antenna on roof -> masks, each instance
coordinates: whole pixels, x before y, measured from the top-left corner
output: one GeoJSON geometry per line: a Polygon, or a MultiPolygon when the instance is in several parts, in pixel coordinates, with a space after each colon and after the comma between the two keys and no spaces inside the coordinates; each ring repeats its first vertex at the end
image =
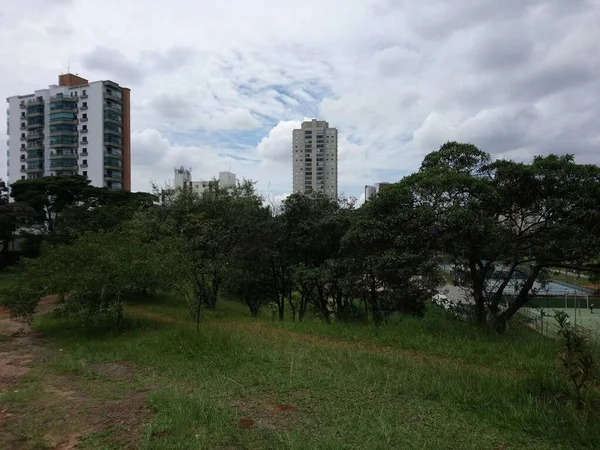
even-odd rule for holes
{"type": "Polygon", "coordinates": [[[70,73],[70,57],[68,60],[68,66],[67,73],[70,73]]]}

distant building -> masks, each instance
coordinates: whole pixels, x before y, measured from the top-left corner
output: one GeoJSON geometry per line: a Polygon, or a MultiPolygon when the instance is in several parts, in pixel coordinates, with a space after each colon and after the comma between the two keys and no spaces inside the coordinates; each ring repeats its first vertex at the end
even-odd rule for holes
{"type": "Polygon", "coordinates": [[[313,191],[319,191],[325,193],[332,199],[337,200],[338,190],[338,133],[336,128],[329,128],[328,122],[312,119],[301,124],[301,128],[293,130],[292,160],[293,166],[293,192],[307,193],[313,191]]]}
{"type": "Polygon", "coordinates": [[[68,73],[59,76],[58,85],[51,85],[46,89],[40,89],[28,94],[12,96],[7,99],[8,104],[7,121],[9,138],[7,156],[7,176],[9,184],[21,180],[57,175],[81,175],[87,177],[93,186],[129,191],[131,187],[130,118],[130,90],[110,80],[90,82],[84,78],[68,73]]]}
{"type": "Polygon", "coordinates": [[[228,172],[219,172],[219,176],[217,180],[207,180],[193,181],[191,175],[191,169],[187,169],[182,166],[174,169],[174,188],[191,188],[196,193],[200,195],[214,182],[217,181],[220,188],[230,188],[236,186],[237,182],[235,174],[228,172]]]}
{"type": "Polygon", "coordinates": [[[374,196],[382,190],[390,186],[393,183],[387,182],[379,182],[381,183],[376,183],[373,185],[365,185],[365,201],[374,196]]]}

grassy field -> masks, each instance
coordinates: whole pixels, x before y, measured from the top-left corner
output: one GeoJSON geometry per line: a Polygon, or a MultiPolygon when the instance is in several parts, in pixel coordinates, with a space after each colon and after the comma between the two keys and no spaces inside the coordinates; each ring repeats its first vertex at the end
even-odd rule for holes
{"type": "Polygon", "coordinates": [[[173,300],[132,301],[127,307],[128,326],[123,330],[104,329],[86,330],[81,324],[42,316],[33,324],[37,334],[9,348],[11,340],[0,342],[0,351],[26,353],[28,370],[0,394],[0,448],[65,448],[100,449],[136,448],[149,449],[390,449],[537,449],[600,448],[600,418],[576,411],[566,397],[564,384],[557,379],[557,344],[517,324],[501,339],[449,318],[441,310],[431,307],[423,320],[407,318],[379,329],[361,325],[272,322],[266,316],[251,320],[245,307],[235,302],[221,301],[218,310],[207,313],[199,331],[190,323],[185,306],[173,300]]]}

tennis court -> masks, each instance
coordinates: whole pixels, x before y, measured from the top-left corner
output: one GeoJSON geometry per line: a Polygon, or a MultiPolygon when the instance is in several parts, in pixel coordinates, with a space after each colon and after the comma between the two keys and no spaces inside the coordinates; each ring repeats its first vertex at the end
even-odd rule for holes
{"type": "MultiPolygon", "coordinates": [[[[583,327],[589,330],[592,341],[600,344],[600,311],[595,307],[592,313],[589,308],[584,307],[584,299],[580,298],[576,299],[570,298],[569,307],[557,307],[529,306],[522,308],[521,312],[526,318],[530,326],[546,336],[555,336],[558,330],[554,317],[555,311],[563,311],[568,315],[571,324],[583,327]]],[[[595,299],[593,301],[596,305],[600,305],[599,300],[595,299]]],[[[565,299],[559,299],[556,300],[561,300],[564,305],[565,299]]],[[[592,303],[591,297],[588,302],[592,303]]]]}

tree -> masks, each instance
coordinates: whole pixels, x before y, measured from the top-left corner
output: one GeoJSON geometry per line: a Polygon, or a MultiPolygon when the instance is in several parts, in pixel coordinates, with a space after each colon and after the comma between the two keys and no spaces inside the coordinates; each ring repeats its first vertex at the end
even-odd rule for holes
{"type": "Polygon", "coordinates": [[[32,208],[25,204],[16,202],[12,203],[9,202],[8,189],[5,182],[0,179],[0,238],[2,245],[0,252],[0,268],[4,267],[8,262],[7,257],[10,244],[14,238],[14,233],[21,227],[28,225],[33,219],[35,214],[32,208]]]}
{"type": "Polygon", "coordinates": [[[59,214],[68,206],[83,199],[87,186],[91,182],[84,177],[77,174],[72,176],[55,176],[36,179],[24,180],[19,180],[11,185],[11,195],[16,202],[28,204],[36,213],[39,222],[45,225],[48,231],[52,231],[59,214]]]}
{"type": "MultiPolygon", "coordinates": [[[[595,165],[577,165],[571,155],[536,157],[531,164],[502,160],[490,162],[490,156],[469,144],[453,143],[445,143],[439,150],[426,157],[418,173],[405,178],[402,182],[410,191],[416,205],[431,207],[435,211],[434,232],[428,241],[430,245],[450,255],[458,269],[465,275],[461,282],[469,291],[474,302],[476,321],[481,324],[491,323],[497,331],[503,330],[510,319],[544,284],[547,269],[551,267],[589,268],[595,271],[588,262],[597,254],[600,242],[600,169],[595,165]],[[512,297],[505,294],[508,285],[516,292],[512,297]]],[[[433,226],[428,219],[423,226],[433,226]]]]}
{"type": "MultiPolygon", "coordinates": [[[[328,270],[328,261],[338,257],[341,245],[341,240],[349,226],[351,214],[351,207],[341,208],[339,204],[320,192],[315,192],[308,194],[293,194],[284,200],[280,216],[286,247],[282,247],[282,251],[288,253],[291,264],[291,278],[295,280],[301,299],[299,315],[301,321],[308,303],[313,304],[328,323],[331,318],[332,307],[330,300],[328,288],[331,283],[326,274],[332,274],[328,270]]],[[[292,291],[282,282],[279,297],[280,318],[283,318],[284,298],[289,298],[291,303],[292,291]]],[[[283,273],[279,272],[279,278],[283,281],[283,273]]]]}
{"type": "Polygon", "coordinates": [[[438,259],[433,246],[427,244],[431,237],[431,231],[435,221],[435,212],[429,205],[418,205],[406,185],[399,183],[389,187],[370,200],[358,210],[353,224],[343,241],[343,252],[348,262],[348,274],[353,278],[354,294],[364,301],[367,312],[376,324],[383,324],[390,315],[395,313],[423,316],[425,309],[425,301],[431,298],[435,288],[440,282],[438,271],[438,259]]]}

